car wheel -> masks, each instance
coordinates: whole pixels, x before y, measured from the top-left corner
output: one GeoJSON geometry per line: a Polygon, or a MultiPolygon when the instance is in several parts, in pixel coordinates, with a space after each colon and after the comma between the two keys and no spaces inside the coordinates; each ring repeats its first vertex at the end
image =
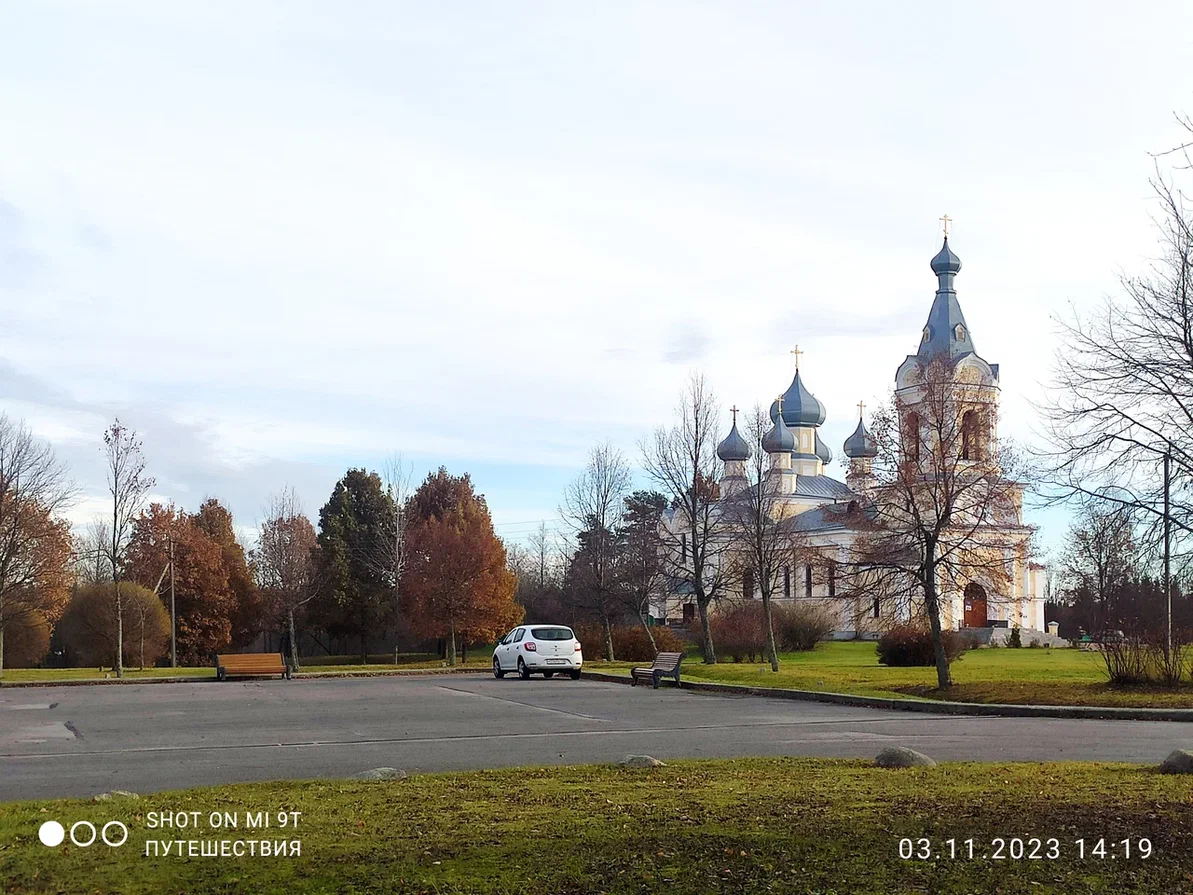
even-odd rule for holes
{"type": "Polygon", "coordinates": [[[554,674],[555,673],[551,671],[547,671],[543,673],[544,678],[549,679],[553,678],[554,674]]]}
{"type": "Polygon", "coordinates": [[[523,680],[528,680],[530,677],[530,671],[520,656],[517,665],[519,677],[523,680]]]}
{"type": "Polygon", "coordinates": [[[493,662],[493,673],[495,678],[500,679],[504,678],[505,672],[501,667],[498,658],[494,655],[493,662]]]}
{"type": "Polygon", "coordinates": [[[572,680],[579,680],[581,676],[581,671],[578,669],[569,671],[569,675],[572,680]]]}

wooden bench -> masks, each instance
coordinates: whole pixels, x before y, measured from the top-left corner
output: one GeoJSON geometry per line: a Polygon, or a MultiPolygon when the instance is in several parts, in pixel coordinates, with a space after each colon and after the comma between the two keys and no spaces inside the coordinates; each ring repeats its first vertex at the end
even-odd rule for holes
{"type": "Polygon", "coordinates": [[[636,685],[639,680],[650,680],[654,688],[658,688],[663,678],[672,678],[678,687],[680,684],[680,670],[683,654],[679,652],[663,652],[658,653],[651,667],[636,667],[631,670],[632,684],[636,685]]]}
{"type": "Polygon", "coordinates": [[[230,677],[280,675],[289,680],[291,675],[281,653],[251,653],[249,654],[233,654],[217,655],[216,660],[217,679],[223,681],[230,677]]]}

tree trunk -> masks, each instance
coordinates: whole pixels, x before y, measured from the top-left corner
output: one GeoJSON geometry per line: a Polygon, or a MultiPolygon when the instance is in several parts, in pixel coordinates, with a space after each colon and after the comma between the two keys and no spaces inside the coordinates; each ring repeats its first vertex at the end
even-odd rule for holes
{"type": "Polygon", "coordinates": [[[3,678],[4,663],[3,665],[4,655],[4,626],[2,617],[0,617],[0,678],[3,678]]]}
{"type": "Polygon", "coordinates": [[[951,685],[949,662],[944,648],[940,609],[936,587],[935,566],[931,565],[928,569],[924,580],[925,608],[928,615],[934,647],[938,680],[938,689],[947,690],[951,685]]]}
{"type": "Polygon", "coordinates": [[[447,662],[450,667],[456,666],[456,634],[454,625],[454,621],[451,621],[449,635],[447,642],[447,662]]]}
{"type": "Polygon", "coordinates": [[[294,611],[292,607],[288,613],[288,621],[290,640],[291,665],[292,671],[298,671],[299,669],[294,611]]]}
{"type": "Polygon", "coordinates": [[[770,598],[769,589],[764,587],[762,591],[762,600],[766,628],[768,656],[772,671],[778,673],[779,665],[773,628],[771,599],[770,598]]]}
{"type": "Polygon", "coordinates": [[[652,651],[657,654],[658,651],[656,642],[650,625],[648,622],[648,617],[646,613],[639,611],[639,617],[640,621],[645,630],[646,634],[651,645],[652,651]]]}
{"type": "Polygon", "coordinates": [[[611,662],[615,661],[614,654],[614,649],[612,635],[612,628],[610,620],[607,613],[604,613],[603,623],[604,627],[606,657],[607,661],[611,662]]]}
{"type": "Polygon", "coordinates": [[[700,619],[703,639],[703,660],[705,664],[716,664],[717,660],[712,635],[708,611],[708,600],[697,595],[697,608],[700,619]]]}
{"type": "Polygon", "coordinates": [[[123,677],[123,621],[122,600],[119,585],[119,578],[114,576],[115,601],[117,618],[117,629],[115,667],[116,676],[118,679],[123,677]]]}
{"type": "Polygon", "coordinates": [[[145,626],[145,614],[142,612],[140,628],[140,670],[144,672],[145,666],[144,658],[145,626]]]}
{"type": "Polygon", "coordinates": [[[367,637],[366,614],[362,608],[360,622],[360,647],[361,665],[368,665],[367,654],[367,637]]]}

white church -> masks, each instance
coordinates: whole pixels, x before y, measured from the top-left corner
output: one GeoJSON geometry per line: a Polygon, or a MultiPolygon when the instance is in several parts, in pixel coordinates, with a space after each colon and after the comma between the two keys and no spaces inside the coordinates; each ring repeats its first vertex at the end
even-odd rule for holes
{"type": "MultiPolygon", "coordinates": [[[[798,369],[799,351],[792,383],[769,410],[773,425],[760,443],[767,456],[768,475],[778,478],[777,516],[790,519],[816,560],[783,566],[771,594],[776,602],[815,601],[839,620],[833,638],[875,638],[886,625],[916,613],[916,606],[876,596],[839,593],[842,576],[837,571],[850,561],[851,550],[860,532],[849,522],[865,499],[866,484],[878,449],[860,414],[856,429],[842,445],[849,467],[844,483],[825,474],[833,454],[818,434],[828,412],[806,385],[798,369]]],[[[1030,543],[1034,529],[1022,522],[1021,499],[1015,501],[1014,518],[1001,521],[999,536],[1008,575],[1002,577],[1001,593],[991,593],[988,581],[941,582],[942,623],[948,628],[970,628],[980,639],[1004,641],[1012,628],[1019,628],[1025,645],[1034,637],[1046,642],[1044,608],[1045,567],[1030,560],[1030,543]]],[[[949,247],[947,232],[942,249],[930,262],[938,286],[917,350],[897,367],[894,392],[900,401],[914,390],[917,371],[930,361],[947,358],[955,381],[980,390],[995,410],[999,399],[999,367],[978,355],[953,285],[962,263],[949,247]]],[[[732,428],[716,449],[724,468],[718,492],[722,500],[744,488],[753,448],[739,432],[735,413],[732,428]]],[[[693,623],[697,616],[693,598],[677,586],[659,599],[651,612],[659,622],[693,623]]],[[[722,594],[723,600],[754,599],[758,594],[750,572],[735,576],[722,594]]],[[[670,542],[685,546],[687,537],[676,514],[670,511],[664,519],[670,542]]]]}

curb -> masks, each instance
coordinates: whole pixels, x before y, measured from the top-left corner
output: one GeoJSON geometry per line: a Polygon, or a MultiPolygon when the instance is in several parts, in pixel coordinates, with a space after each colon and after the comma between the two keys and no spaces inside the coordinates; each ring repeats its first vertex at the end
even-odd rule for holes
{"type": "MultiPolygon", "coordinates": [[[[864,696],[823,691],[812,691],[688,681],[681,681],[680,688],[697,692],[818,702],[897,711],[953,715],[1043,718],[1181,722],[1193,723],[1193,709],[988,704],[930,700],[913,698],[903,699],[864,696]]],[[[585,672],[582,678],[629,685],[633,682],[629,677],[602,672],[585,672]]]]}
{"type": "MultiPolygon", "coordinates": [[[[104,678],[100,679],[71,679],[40,681],[0,681],[0,690],[21,688],[119,685],[123,686],[174,683],[194,683],[205,684],[218,682],[213,668],[211,676],[167,676],[131,679],[104,678]]],[[[474,673],[489,674],[488,667],[472,668],[446,668],[336,672],[332,671],[310,672],[298,672],[293,675],[293,680],[310,679],[360,678],[383,677],[405,677],[412,676],[474,673]]]]}

